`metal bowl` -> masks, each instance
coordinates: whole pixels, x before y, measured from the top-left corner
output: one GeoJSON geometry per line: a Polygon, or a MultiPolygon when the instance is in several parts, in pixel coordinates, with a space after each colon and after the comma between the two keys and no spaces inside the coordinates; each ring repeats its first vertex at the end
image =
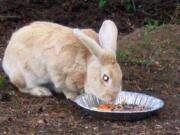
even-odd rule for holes
{"type": "Polygon", "coordinates": [[[125,102],[128,104],[132,104],[144,106],[145,108],[149,108],[149,109],[141,111],[110,111],[100,110],[96,109],[97,106],[104,103],[103,101],[99,99],[92,95],[88,94],[83,94],[77,97],[74,101],[78,106],[83,109],[86,113],[91,114],[91,115],[101,119],[114,120],[120,120],[135,121],[144,119],[149,117],[158,112],[164,106],[164,102],[162,100],[155,97],[140,93],[124,91],[123,91],[119,93],[115,101],[114,100],[114,104],[125,102]]]}

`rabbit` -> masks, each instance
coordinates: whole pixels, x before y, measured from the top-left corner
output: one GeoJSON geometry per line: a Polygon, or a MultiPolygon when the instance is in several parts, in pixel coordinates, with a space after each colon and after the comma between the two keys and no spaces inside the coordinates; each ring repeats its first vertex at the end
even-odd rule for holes
{"type": "Polygon", "coordinates": [[[54,87],[53,92],[60,93],[64,93],[67,99],[73,100],[81,93],[86,93],[91,94],[104,101],[109,102],[113,100],[121,90],[122,84],[122,72],[120,66],[116,60],[116,52],[118,31],[114,22],[110,20],[105,20],[102,25],[98,34],[92,29],[87,28],[87,29],[72,28],[51,22],[39,21],[33,22],[30,24],[21,28],[13,33],[4,54],[2,65],[5,72],[9,78],[10,82],[18,88],[20,92],[27,93],[36,96],[52,96],[52,90],[44,86],[47,84],[53,84],[54,87]]]}

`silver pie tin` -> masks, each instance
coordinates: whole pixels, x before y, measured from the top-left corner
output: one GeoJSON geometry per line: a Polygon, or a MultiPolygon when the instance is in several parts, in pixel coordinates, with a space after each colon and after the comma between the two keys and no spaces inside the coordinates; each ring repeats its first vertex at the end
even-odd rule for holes
{"type": "Polygon", "coordinates": [[[88,94],[83,94],[77,97],[74,101],[81,109],[87,113],[100,119],[115,120],[125,120],[132,121],[141,120],[149,117],[155,114],[157,114],[158,111],[164,107],[164,102],[160,99],[153,96],[150,96],[145,94],[134,92],[125,91],[121,91],[114,102],[114,104],[125,102],[128,104],[134,104],[143,106],[150,109],[139,111],[113,111],[99,110],[95,108],[101,104],[106,103],[92,95],[88,94]]]}

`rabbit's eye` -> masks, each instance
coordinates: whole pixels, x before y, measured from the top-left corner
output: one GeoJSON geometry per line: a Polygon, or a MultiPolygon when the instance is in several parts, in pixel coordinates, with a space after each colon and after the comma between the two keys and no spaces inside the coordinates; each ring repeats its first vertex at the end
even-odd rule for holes
{"type": "Polygon", "coordinates": [[[110,78],[106,75],[103,75],[103,80],[107,82],[109,79],[110,78]]]}

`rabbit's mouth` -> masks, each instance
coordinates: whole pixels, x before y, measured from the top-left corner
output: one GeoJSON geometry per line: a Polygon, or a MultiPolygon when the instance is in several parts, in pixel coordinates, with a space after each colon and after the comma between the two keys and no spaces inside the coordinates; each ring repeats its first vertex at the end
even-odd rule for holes
{"type": "Polygon", "coordinates": [[[89,89],[85,89],[85,93],[90,94],[96,97],[105,102],[110,102],[112,100],[111,96],[107,96],[107,94],[101,95],[94,91],[94,89],[90,87],[87,88],[89,89]]]}
{"type": "MultiPolygon", "coordinates": [[[[116,98],[119,92],[120,91],[112,91],[108,93],[106,92],[111,90],[97,91],[99,90],[96,91],[92,86],[90,87],[85,87],[85,93],[93,95],[98,98],[104,102],[109,102],[107,103],[113,102],[116,98]]],[[[89,86],[88,84],[87,86],[89,86]]]]}
{"type": "Polygon", "coordinates": [[[112,103],[115,99],[116,96],[111,95],[107,94],[103,94],[105,95],[98,97],[103,101],[108,103],[112,103]]]}
{"type": "MultiPolygon", "coordinates": [[[[116,99],[120,91],[119,90],[117,91],[113,91],[108,93],[104,93],[100,98],[102,100],[106,102],[114,102],[116,99]]],[[[106,90],[106,92],[107,92],[107,91],[106,90]]]]}

